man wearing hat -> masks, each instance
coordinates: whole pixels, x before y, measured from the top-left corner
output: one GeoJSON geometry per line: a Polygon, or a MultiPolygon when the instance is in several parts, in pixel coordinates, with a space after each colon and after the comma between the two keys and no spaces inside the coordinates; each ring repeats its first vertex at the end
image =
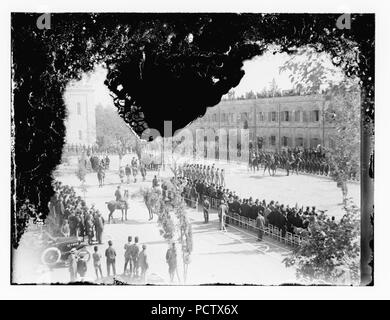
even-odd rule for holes
{"type": "Polygon", "coordinates": [[[204,223],[208,223],[209,221],[209,214],[210,204],[206,196],[204,196],[203,205],[204,221],[204,223]]]}
{"type": "Polygon", "coordinates": [[[130,271],[130,275],[132,275],[133,270],[132,266],[131,255],[132,237],[130,236],[128,236],[128,241],[124,246],[124,251],[125,251],[124,255],[125,259],[124,270],[123,274],[126,275],[127,271],[127,265],[129,265],[130,271]]]}
{"type": "Polygon", "coordinates": [[[265,220],[261,213],[259,211],[258,214],[256,221],[256,227],[258,230],[258,237],[257,241],[262,241],[263,237],[265,224],[265,220]]]}
{"type": "Polygon", "coordinates": [[[134,243],[130,245],[129,251],[130,254],[132,267],[133,271],[131,275],[134,277],[138,277],[138,270],[139,266],[138,261],[140,251],[139,246],[139,238],[137,235],[134,239],[134,243]]]}
{"type": "Polygon", "coordinates": [[[219,207],[219,211],[220,229],[222,231],[226,231],[225,222],[226,215],[228,212],[228,210],[224,200],[221,200],[221,203],[219,207]]]}
{"type": "Polygon", "coordinates": [[[109,240],[108,243],[109,247],[107,248],[105,252],[107,269],[107,275],[109,278],[110,274],[110,270],[112,266],[114,277],[116,274],[116,270],[115,266],[116,258],[116,252],[114,248],[113,249],[113,244],[111,240],[109,240]]]}
{"type": "Polygon", "coordinates": [[[80,279],[83,280],[87,272],[87,263],[86,263],[84,254],[82,255],[81,251],[77,260],[77,272],[80,276],[80,279]]]}
{"type": "Polygon", "coordinates": [[[96,239],[99,244],[102,244],[102,237],[104,229],[104,219],[101,215],[101,214],[98,209],[95,214],[94,223],[96,234],[96,239]]]}
{"type": "Polygon", "coordinates": [[[70,253],[68,258],[70,277],[70,282],[75,282],[77,278],[77,262],[76,249],[74,248],[73,247],[70,251],[70,253]]]}
{"type": "Polygon", "coordinates": [[[122,195],[120,190],[120,186],[117,186],[117,190],[115,192],[115,197],[117,202],[122,201],[122,195]]]}
{"type": "Polygon", "coordinates": [[[141,280],[144,284],[146,280],[146,275],[148,268],[149,268],[147,255],[146,250],[146,246],[144,243],[142,246],[142,250],[139,255],[138,258],[138,264],[141,270],[141,280]]]}

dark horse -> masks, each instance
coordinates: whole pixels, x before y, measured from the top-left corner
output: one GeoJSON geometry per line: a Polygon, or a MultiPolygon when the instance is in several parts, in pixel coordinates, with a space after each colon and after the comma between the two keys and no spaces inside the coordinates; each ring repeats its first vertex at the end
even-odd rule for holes
{"type": "Polygon", "coordinates": [[[122,216],[121,222],[122,221],[123,222],[125,217],[126,222],[127,220],[127,212],[129,208],[128,201],[128,192],[126,189],[124,195],[124,200],[118,201],[114,200],[107,202],[106,202],[108,210],[109,210],[108,223],[110,223],[111,218],[114,223],[115,223],[113,216],[114,211],[117,209],[121,210],[122,216]]]}
{"type": "Polygon", "coordinates": [[[301,169],[302,160],[298,157],[297,157],[290,162],[292,175],[295,172],[298,176],[299,172],[300,168],[301,169]]]}
{"type": "Polygon", "coordinates": [[[274,158],[270,157],[268,157],[265,161],[264,165],[264,169],[263,174],[264,175],[267,169],[270,176],[275,176],[276,171],[277,167],[277,162],[274,158]]]}
{"type": "Polygon", "coordinates": [[[144,197],[144,201],[146,206],[148,210],[149,216],[149,220],[153,220],[153,216],[155,212],[156,214],[158,210],[158,203],[159,205],[161,195],[159,193],[151,192],[146,192],[143,197],[144,197]]]}

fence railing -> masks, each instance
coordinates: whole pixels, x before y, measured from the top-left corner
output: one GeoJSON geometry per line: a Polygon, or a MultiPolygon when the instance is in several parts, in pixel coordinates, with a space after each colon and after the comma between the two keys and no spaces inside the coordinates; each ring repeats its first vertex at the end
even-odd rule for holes
{"type": "MultiPolygon", "coordinates": [[[[269,237],[285,244],[293,246],[299,246],[305,238],[287,231],[283,234],[283,230],[277,227],[270,224],[267,224],[263,229],[264,234],[269,237]]],[[[229,211],[226,217],[226,223],[227,225],[231,224],[243,229],[246,229],[253,232],[257,232],[260,230],[256,225],[256,219],[251,219],[229,211]]],[[[189,207],[198,209],[198,207],[201,203],[197,199],[185,197],[183,198],[189,207]]],[[[221,200],[207,196],[203,198],[207,198],[210,204],[210,209],[216,209],[220,206],[221,200]]]]}
{"type": "MultiPolygon", "coordinates": [[[[265,235],[269,236],[271,238],[283,243],[294,246],[298,246],[302,243],[303,239],[301,236],[288,232],[287,230],[283,236],[283,230],[277,227],[270,224],[268,224],[262,228],[265,235]]],[[[245,217],[243,217],[236,213],[228,212],[226,219],[227,224],[233,224],[241,228],[246,229],[257,232],[260,230],[256,225],[256,220],[245,217]]]]}

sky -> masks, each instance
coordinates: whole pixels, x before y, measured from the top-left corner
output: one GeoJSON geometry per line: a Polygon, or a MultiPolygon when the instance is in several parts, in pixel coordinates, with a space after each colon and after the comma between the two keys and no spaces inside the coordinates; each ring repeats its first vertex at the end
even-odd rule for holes
{"type": "Polygon", "coordinates": [[[237,96],[244,94],[252,90],[255,92],[261,92],[264,87],[268,88],[271,81],[274,79],[281,90],[293,89],[293,85],[288,77],[289,73],[280,73],[279,68],[290,58],[286,53],[282,54],[278,53],[274,55],[270,51],[261,56],[257,56],[253,59],[244,61],[244,65],[242,69],[246,72],[240,83],[237,87],[233,88],[237,96]]]}
{"type": "MultiPolygon", "coordinates": [[[[271,82],[275,78],[276,83],[281,90],[293,89],[293,85],[290,80],[288,71],[283,73],[279,73],[279,68],[291,57],[284,53],[278,53],[274,54],[270,51],[269,51],[262,55],[249,60],[244,61],[243,66],[245,73],[239,85],[231,90],[235,90],[235,95],[238,96],[250,91],[261,92],[264,87],[269,88],[271,82]]],[[[106,75],[106,70],[101,66],[97,66],[93,72],[85,75],[81,81],[86,82],[95,89],[95,100],[96,104],[101,103],[104,107],[111,106],[114,108],[113,102],[108,89],[104,84],[104,82],[106,75]]],[[[328,66],[332,66],[330,59],[326,56],[322,56],[324,63],[328,66]]]]}

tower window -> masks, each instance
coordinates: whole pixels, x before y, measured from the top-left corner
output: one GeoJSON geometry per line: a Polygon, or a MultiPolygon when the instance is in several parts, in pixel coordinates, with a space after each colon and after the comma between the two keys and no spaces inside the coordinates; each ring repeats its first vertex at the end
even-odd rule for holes
{"type": "Polygon", "coordinates": [[[300,111],[295,111],[295,120],[296,122],[300,122],[300,111]]]}
{"type": "Polygon", "coordinates": [[[275,146],[276,144],[276,136],[272,135],[271,137],[270,135],[270,144],[271,146],[275,146]]]}
{"type": "Polygon", "coordinates": [[[284,111],[282,117],[283,115],[283,121],[288,121],[286,122],[290,121],[289,116],[289,112],[288,111],[284,111]]]}
{"type": "Polygon", "coordinates": [[[314,121],[317,122],[319,121],[319,110],[314,110],[313,113],[314,121]]]}

